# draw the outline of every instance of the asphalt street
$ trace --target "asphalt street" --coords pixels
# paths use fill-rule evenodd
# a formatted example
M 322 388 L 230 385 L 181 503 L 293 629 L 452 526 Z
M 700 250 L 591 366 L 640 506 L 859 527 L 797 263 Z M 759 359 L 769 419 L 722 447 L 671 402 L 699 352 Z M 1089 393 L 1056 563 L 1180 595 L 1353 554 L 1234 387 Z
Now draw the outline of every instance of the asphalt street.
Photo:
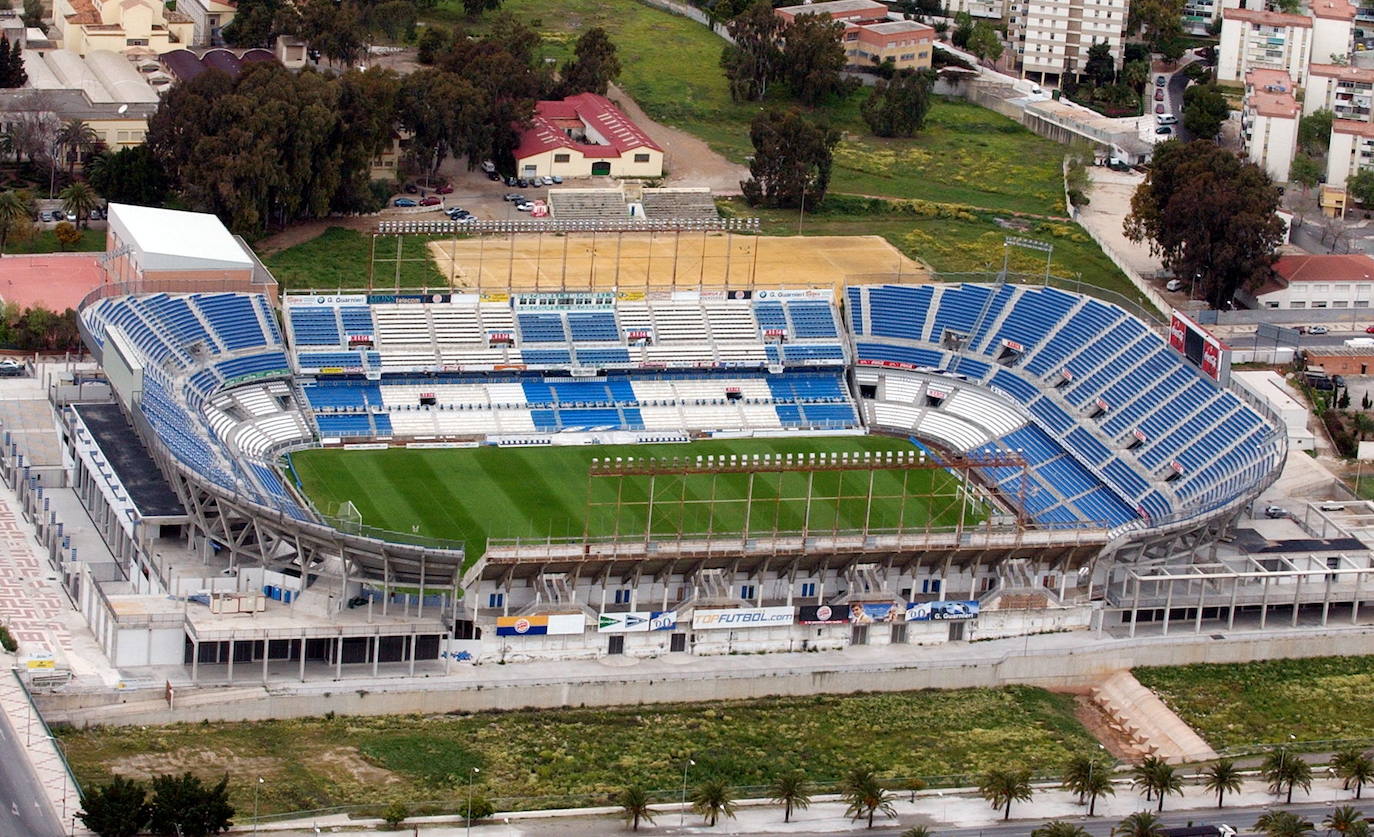
M 1338 330 L 1335 326 L 1327 335 L 1299 335 L 1297 347 L 1302 350 L 1309 350 L 1344 346 L 1344 341 L 1353 338 L 1365 338 L 1374 339 L 1374 335 L 1367 334 L 1364 330 L 1365 320 L 1374 325 L 1374 312 L 1364 313 L 1359 325 L 1359 330 Z M 1274 345 L 1273 338 L 1260 338 L 1254 333 L 1228 335 L 1223 338 L 1228 345 L 1234 349 L 1268 348 Z
M 16 733 L 5 713 L 0 711 L 0 837 L 59 837 L 64 834 L 63 826 L 49 803 L 36 775 L 31 768 L 22 737 Z

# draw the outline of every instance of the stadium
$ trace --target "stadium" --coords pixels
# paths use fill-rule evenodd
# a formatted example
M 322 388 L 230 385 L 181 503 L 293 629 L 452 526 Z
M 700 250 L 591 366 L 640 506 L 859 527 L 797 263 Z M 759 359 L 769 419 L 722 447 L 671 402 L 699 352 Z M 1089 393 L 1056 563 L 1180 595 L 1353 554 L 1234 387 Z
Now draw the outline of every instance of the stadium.
M 1227 385 L 1224 365 L 1180 317 L 1169 327 L 1125 305 L 1000 273 L 965 282 L 913 283 L 866 273 L 837 288 L 798 272 L 788 285 L 667 283 L 620 287 L 390 289 L 353 292 L 280 293 L 264 267 L 220 228 L 169 242 L 163 210 L 113 206 L 104 283 L 80 307 L 82 335 L 104 372 L 113 403 L 67 405 L 61 419 L 81 483 L 122 482 L 130 525 L 122 555 L 137 593 L 201 594 L 275 617 L 226 626 L 219 611 L 160 622 L 144 661 L 218 667 L 327 667 L 449 666 L 454 659 L 498 660 L 843 648 L 850 644 L 933 643 L 1098 625 L 1125 590 L 1130 569 L 1211 544 L 1278 475 L 1287 454 L 1286 434 L 1266 407 Z M 180 544 L 200 565 L 170 573 L 154 544 Z M 481 252 L 489 261 L 523 231 L 470 229 L 463 236 L 494 238 Z M 694 220 L 693 235 L 740 235 L 739 227 Z M 101 593 L 114 633 L 122 619 L 118 595 Z M 435 233 L 424 225 L 388 235 Z

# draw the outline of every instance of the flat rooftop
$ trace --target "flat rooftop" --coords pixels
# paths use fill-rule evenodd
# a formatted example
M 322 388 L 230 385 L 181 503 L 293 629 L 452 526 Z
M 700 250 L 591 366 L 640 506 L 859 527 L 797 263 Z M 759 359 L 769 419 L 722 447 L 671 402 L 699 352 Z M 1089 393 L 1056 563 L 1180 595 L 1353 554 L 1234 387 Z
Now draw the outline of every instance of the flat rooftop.
M 183 517 L 186 511 L 117 404 L 78 404 L 73 406 L 143 518 Z

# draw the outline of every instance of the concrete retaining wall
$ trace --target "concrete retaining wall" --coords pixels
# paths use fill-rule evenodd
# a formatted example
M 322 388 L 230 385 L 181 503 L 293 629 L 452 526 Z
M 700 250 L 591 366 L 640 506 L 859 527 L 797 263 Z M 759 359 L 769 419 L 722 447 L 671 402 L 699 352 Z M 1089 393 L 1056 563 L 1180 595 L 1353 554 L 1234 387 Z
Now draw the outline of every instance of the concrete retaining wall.
M 562 682 L 545 666 L 531 666 L 527 678 L 501 668 L 499 677 L 483 679 L 488 667 L 470 668 L 471 679 L 306 684 L 297 688 L 246 689 L 242 687 L 178 692 L 177 707 L 171 710 L 153 694 L 37 696 L 46 718 L 77 724 L 161 724 L 173 722 L 226 721 L 318 716 L 327 713 L 368 715 L 615 705 L 752 698 L 765 696 L 910 690 L 928 688 L 994 687 L 1012 684 L 1081 689 L 1112 672 L 1142 666 L 1245 662 L 1266 659 L 1374 653 L 1374 628 L 1349 628 L 1323 631 L 1257 632 L 1221 639 L 1198 635 L 1093 641 L 1080 632 L 1081 646 L 1020 654 L 1019 641 L 999 656 L 983 653 L 975 642 L 962 661 L 921 659 L 921 653 L 874 656 L 860 662 L 842 655 L 771 655 L 752 657 L 749 668 L 715 672 L 695 663 L 679 666 L 656 665 L 583 677 L 577 682 Z

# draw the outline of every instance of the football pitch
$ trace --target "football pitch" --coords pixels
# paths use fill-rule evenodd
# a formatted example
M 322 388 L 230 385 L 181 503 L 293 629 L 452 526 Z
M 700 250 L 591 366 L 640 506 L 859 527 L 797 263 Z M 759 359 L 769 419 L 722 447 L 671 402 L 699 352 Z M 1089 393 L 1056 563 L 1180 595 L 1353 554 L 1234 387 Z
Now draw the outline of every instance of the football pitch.
M 300 487 L 322 513 L 331 514 L 345 501 L 352 501 L 366 526 L 436 538 L 464 541 L 470 560 L 482 554 L 489 539 L 590 537 L 661 538 L 709 533 L 763 537 L 775 531 L 824 533 L 837 530 L 912 531 L 977 523 L 987 518 L 988 507 L 960 492 L 961 480 L 943 469 L 778 472 L 672 475 L 587 477 L 592 459 L 700 457 L 912 451 L 910 442 L 885 436 L 716 440 L 674 444 L 361 450 L 319 449 L 298 452 L 289 458 Z

